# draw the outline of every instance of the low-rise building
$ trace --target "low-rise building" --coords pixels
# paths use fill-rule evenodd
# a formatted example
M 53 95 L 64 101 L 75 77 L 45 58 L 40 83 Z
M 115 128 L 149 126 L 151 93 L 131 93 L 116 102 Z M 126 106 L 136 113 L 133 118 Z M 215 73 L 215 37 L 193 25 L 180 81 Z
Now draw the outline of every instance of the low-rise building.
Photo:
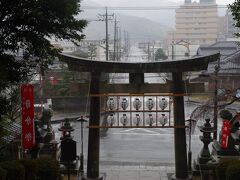
M 216 62 L 210 63 L 207 71 L 203 71 L 198 78 L 194 79 L 194 81 L 199 81 L 206 82 L 207 86 L 208 86 L 209 90 L 214 90 L 215 86 L 215 75 L 216 69 L 219 65 L 218 78 L 217 76 L 218 84 L 218 88 L 224 89 L 226 90 L 233 91 L 240 88 L 240 45 L 238 42 L 228 41 L 224 41 L 222 42 L 218 42 L 213 44 L 209 46 L 201 46 L 198 50 L 196 54 L 200 56 L 207 55 L 215 53 L 220 53 L 221 55 L 219 62 Z

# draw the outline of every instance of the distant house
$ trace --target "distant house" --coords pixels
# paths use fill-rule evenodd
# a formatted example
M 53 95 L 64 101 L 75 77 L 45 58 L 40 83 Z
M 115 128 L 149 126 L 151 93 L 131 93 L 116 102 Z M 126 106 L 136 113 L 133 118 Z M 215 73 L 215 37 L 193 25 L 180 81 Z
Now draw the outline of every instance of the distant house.
M 197 55 L 200 56 L 207 55 L 219 52 L 221 55 L 219 63 L 220 67 L 218 74 L 218 88 L 222 88 L 226 90 L 230 90 L 231 91 L 240 88 L 240 46 L 239 42 L 227 41 L 221 41 L 223 42 L 218 42 L 213 44 L 209 46 L 202 46 L 198 48 Z M 215 77 L 214 79 L 215 70 L 218 64 L 218 62 L 212 62 L 214 63 L 210 63 L 207 71 L 203 71 L 199 76 L 193 80 L 196 81 L 206 82 L 208 86 L 209 90 L 213 90 L 215 86 L 214 87 Z

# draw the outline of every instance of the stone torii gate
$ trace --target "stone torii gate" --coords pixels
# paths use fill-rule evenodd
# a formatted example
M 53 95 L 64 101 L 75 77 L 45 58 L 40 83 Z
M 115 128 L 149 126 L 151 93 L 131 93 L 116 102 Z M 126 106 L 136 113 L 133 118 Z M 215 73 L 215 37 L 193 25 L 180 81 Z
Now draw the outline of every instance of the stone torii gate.
M 182 78 L 183 72 L 190 72 L 203 70 L 207 69 L 209 62 L 215 61 L 219 58 L 219 54 L 215 54 L 207 56 L 195 57 L 182 60 L 169 60 L 153 62 L 126 62 L 104 61 L 99 61 L 82 58 L 66 54 L 61 54 L 62 60 L 68 64 L 68 68 L 72 71 L 87 72 L 91 72 L 91 77 L 90 94 L 94 94 L 97 96 L 91 96 L 90 101 L 90 111 L 89 126 L 100 126 L 100 96 L 96 95 L 103 93 L 169 93 L 173 93 L 173 100 L 174 126 L 185 126 L 184 101 L 183 95 L 186 93 L 185 84 Z M 188 175 L 186 141 L 186 135 L 185 128 L 174 128 L 175 166 L 175 179 L 189 179 Z M 87 179 L 95 180 L 102 179 L 99 176 L 99 156 L 100 136 L 100 132 L 99 128 L 89 128 L 88 148 L 87 171 Z M 129 73 L 129 84 L 116 84 L 100 83 L 100 78 L 102 73 Z M 165 84 L 150 84 L 144 82 L 144 73 L 172 73 L 172 81 Z M 197 92 L 201 93 L 204 91 L 204 87 L 197 83 L 189 84 L 188 82 L 186 86 L 188 90 L 187 93 Z

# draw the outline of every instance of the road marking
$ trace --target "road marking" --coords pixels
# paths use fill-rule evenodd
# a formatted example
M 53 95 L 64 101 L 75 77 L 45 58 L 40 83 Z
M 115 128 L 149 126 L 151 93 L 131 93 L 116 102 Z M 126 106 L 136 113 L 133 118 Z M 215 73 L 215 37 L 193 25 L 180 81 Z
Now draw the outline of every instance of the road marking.
M 131 132 L 136 130 L 139 131 L 143 131 L 148 133 L 152 133 L 157 134 L 159 133 L 157 132 L 143 128 L 140 129 L 136 128 L 132 128 L 134 129 L 130 129 L 119 131 L 122 133 L 127 132 Z
M 143 136 L 141 135 L 152 136 L 172 136 L 175 134 L 165 134 L 157 133 L 153 134 L 139 133 L 134 132 L 132 133 L 112 133 L 110 134 L 117 135 L 140 135 Z M 194 137 L 199 137 L 199 135 L 192 135 L 192 139 Z M 185 137 L 188 138 L 188 136 Z
M 140 133 L 132 132 L 134 133 L 112 133 L 110 134 L 121 135 L 140 135 L 155 136 L 173 136 L 173 134 L 166 134 L 156 133 L 152 134 Z

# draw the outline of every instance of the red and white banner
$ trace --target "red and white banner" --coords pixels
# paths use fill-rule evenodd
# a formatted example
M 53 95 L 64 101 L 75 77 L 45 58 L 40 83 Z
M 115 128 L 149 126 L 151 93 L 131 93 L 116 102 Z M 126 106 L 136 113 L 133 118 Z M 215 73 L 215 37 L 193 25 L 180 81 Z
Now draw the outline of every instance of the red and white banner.
M 221 148 L 223 149 L 227 149 L 228 144 L 228 140 L 230 133 L 230 124 L 228 120 L 223 120 L 222 131 L 222 137 Z
M 27 84 L 25 84 L 21 86 L 21 99 L 22 105 L 21 103 L 22 111 L 22 145 L 24 149 L 28 149 L 32 148 L 35 144 L 35 136 L 34 117 L 34 98 L 33 85 Z

